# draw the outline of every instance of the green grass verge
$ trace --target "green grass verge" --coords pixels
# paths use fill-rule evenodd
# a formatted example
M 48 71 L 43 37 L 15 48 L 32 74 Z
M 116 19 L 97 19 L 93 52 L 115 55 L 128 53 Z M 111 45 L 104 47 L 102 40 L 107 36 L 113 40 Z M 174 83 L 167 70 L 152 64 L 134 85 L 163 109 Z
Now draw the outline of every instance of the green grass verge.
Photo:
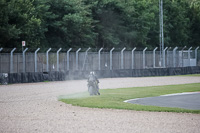
M 176 93 L 189 92 L 193 92 L 200 91 L 200 83 L 195 83 L 193 84 L 173 85 L 164 86 L 144 87 L 125 88 L 113 89 L 104 89 L 100 90 L 101 96 L 89 96 L 88 92 L 79 93 L 71 95 L 63 96 L 59 96 L 59 100 L 68 104 L 73 104 L 71 105 L 77 106 L 95 108 L 102 108 L 119 109 L 134 110 L 141 111 L 145 111 L 166 112 L 175 112 L 196 113 L 200 113 L 200 110 L 192 110 L 177 108 L 161 107 L 155 106 L 135 105 L 137 104 L 124 103 L 123 101 L 130 99 L 138 98 L 151 97 L 163 95 L 168 94 Z

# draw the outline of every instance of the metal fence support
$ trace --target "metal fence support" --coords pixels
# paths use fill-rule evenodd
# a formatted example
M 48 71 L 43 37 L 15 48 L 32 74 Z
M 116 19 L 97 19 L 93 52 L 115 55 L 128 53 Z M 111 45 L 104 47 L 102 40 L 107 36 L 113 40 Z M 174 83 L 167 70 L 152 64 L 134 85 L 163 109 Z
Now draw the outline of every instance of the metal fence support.
M 145 69 L 145 51 L 147 50 L 147 46 L 143 51 L 143 69 Z
M 83 66 L 82 70 L 84 70 L 84 69 L 86 62 L 88 51 L 92 48 L 89 47 L 85 52 L 85 56 L 83 64 Z
M 134 55 L 134 51 L 136 50 L 136 46 L 132 51 L 132 64 L 131 68 L 134 69 L 134 60 L 135 62 Z
M 13 52 L 17 49 L 15 48 L 11 51 L 10 56 L 10 73 L 13 73 Z
M 163 51 L 163 67 L 166 67 L 165 62 L 165 53 L 168 48 L 167 46 Z
M 25 73 L 26 72 L 25 69 L 25 53 L 28 49 L 27 47 L 23 52 L 23 72 Z
M 116 48 L 113 47 L 110 51 L 110 70 L 112 70 L 112 51 Z
M 199 49 L 199 45 L 195 50 L 195 54 L 196 64 L 197 67 L 197 60 L 198 62 L 197 57 L 198 59 L 197 55 L 198 51 L 197 50 Z
M 153 51 L 153 68 L 155 68 L 155 52 L 158 48 L 157 46 Z
M 61 47 L 57 52 L 57 71 L 59 71 L 59 53 L 62 49 Z
M 190 52 L 192 48 L 191 46 L 188 50 L 188 66 L 190 66 Z
M 176 67 L 176 63 L 175 65 L 176 59 L 176 51 L 178 48 L 179 47 L 175 47 L 173 50 L 173 67 Z
M 78 61 L 79 57 L 78 59 L 78 54 L 81 49 L 80 47 L 76 52 L 76 70 L 78 70 Z
M 124 47 L 121 51 L 121 69 L 124 69 L 124 54 L 123 53 L 126 48 Z
M 51 50 L 51 48 L 49 48 L 46 53 L 46 70 L 48 73 L 49 69 L 49 58 L 48 54 Z
M 67 52 L 67 71 L 69 71 L 69 53 L 72 49 L 71 47 Z
M 40 49 L 39 47 L 35 52 L 35 72 L 37 72 L 37 53 Z
M 100 53 L 103 49 L 102 47 L 98 52 L 99 64 L 98 69 L 101 70 L 101 54 Z
M 167 68 L 169 65 L 169 51 L 171 48 L 170 46 L 167 50 Z

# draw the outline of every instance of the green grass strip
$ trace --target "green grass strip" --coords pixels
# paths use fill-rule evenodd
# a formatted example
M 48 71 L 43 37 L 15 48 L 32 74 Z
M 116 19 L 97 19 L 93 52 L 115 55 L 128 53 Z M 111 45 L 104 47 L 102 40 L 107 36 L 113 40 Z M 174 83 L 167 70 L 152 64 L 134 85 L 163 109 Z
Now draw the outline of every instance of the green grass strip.
M 88 92 L 79 93 L 71 95 L 63 96 L 59 96 L 59 100 L 68 104 L 73 104 L 71 105 L 77 106 L 95 108 L 100 108 L 119 109 L 131 110 L 144 111 L 167 112 L 173 112 L 196 113 L 200 113 L 200 110 L 191 110 L 178 108 L 162 107 L 155 106 L 139 105 L 127 103 L 124 103 L 125 100 L 137 98 L 152 97 L 168 94 L 178 93 L 187 92 L 195 92 L 200 91 L 200 83 L 194 83 L 192 84 L 172 85 L 163 86 L 143 87 L 124 88 L 114 89 L 101 89 L 100 91 L 101 95 L 99 96 L 89 96 Z

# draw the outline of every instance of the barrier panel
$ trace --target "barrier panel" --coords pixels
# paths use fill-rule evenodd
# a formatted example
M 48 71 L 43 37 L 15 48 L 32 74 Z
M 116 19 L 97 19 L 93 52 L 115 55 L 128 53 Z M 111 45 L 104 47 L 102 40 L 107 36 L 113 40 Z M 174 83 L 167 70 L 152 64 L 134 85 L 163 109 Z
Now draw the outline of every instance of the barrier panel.
M 132 69 L 112 70 L 99 70 L 95 71 L 96 74 L 98 78 L 108 78 L 127 77 L 139 77 L 158 76 L 165 76 L 176 75 L 195 74 L 200 74 L 200 66 L 195 66 L 197 67 L 186 67 L 166 68 L 160 68 L 140 69 Z M 74 80 L 83 79 L 87 79 L 88 75 L 89 75 L 90 71 L 80 71 L 76 70 L 78 71 L 69 71 L 63 72 L 65 71 L 42 72 L 38 72 L 18 73 L 8 73 L 7 81 L 11 84 L 16 83 L 30 83 L 35 82 L 54 81 Z M 5 80 L 2 75 L 0 77 L 0 81 L 1 81 Z M 1 72 L 0 75 L 1 75 L 3 74 Z

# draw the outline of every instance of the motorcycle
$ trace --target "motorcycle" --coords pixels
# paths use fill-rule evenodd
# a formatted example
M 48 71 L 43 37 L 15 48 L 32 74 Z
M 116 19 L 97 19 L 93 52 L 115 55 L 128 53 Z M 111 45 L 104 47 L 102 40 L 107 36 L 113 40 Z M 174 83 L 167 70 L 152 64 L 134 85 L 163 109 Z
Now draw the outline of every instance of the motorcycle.
M 98 90 L 98 85 L 96 81 L 88 81 L 88 91 L 90 95 L 100 95 L 99 91 Z

